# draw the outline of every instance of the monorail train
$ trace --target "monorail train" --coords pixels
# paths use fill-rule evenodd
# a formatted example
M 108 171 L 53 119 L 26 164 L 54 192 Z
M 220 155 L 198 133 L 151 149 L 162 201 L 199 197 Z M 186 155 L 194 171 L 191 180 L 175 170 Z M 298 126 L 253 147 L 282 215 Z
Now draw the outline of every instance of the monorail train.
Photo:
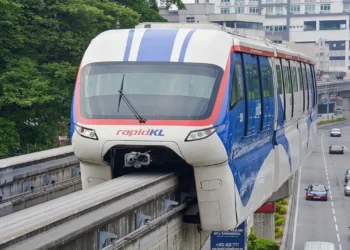
M 72 109 L 71 139 L 74 151 L 80 162 L 83 189 L 118 176 L 121 169 L 129 167 L 140 168 L 148 165 L 187 164 L 194 169 L 201 228 L 206 231 L 217 231 L 233 229 L 259 208 L 300 166 L 313 149 L 317 131 L 317 95 L 314 64 L 304 55 L 282 45 L 272 43 L 265 39 L 236 35 L 229 32 L 195 25 L 180 27 L 169 24 L 151 24 L 152 28 L 141 28 L 105 31 L 92 40 L 83 57 L 76 81 Z

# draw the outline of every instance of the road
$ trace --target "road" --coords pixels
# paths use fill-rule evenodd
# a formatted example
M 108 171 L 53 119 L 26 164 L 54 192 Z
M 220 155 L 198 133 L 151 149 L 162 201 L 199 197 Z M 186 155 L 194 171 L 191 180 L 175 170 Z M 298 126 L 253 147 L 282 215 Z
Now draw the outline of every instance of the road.
M 318 130 L 317 143 L 313 152 L 306 160 L 301 170 L 299 182 L 299 188 L 297 208 L 296 214 L 297 218 L 295 239 L 295 250 L 303 249 L 304 243 L 308 241 L 321 241 L 332 242 L 336 244 L 337 249 L 344 250 L 350 249 L 350 196 L 344 196 L 344 174 L 346 169 L 350 168 L 350 124 L 336 125 Z M 309 201 L 305 199 L 305 189 L 310 183 L 324 184 L 329 188 L 328 201 Z M 344 155 L 330 155 L 327 148 L 332 144 L 344 145 L 347 149 Z M 329 137 L 329 130 L 334 127 L 342 129 L 342 137 L 338 138 Z

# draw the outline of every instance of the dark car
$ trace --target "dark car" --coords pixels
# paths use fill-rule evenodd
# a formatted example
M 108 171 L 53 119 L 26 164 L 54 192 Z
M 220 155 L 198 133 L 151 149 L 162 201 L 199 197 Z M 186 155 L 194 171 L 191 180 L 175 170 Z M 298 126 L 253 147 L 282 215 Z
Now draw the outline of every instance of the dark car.
M 348 182 L 350 179 L 350 169 L 348 169 L 347 171 L 346 169 L 345 176 L 345 182 Z
M 305 189 L 306 191 L 306 200 L 314 199 L 317 200 L 323 200 L 327 201 L 328 197 L 328 193 L 326 192 L 330 191 L 325 187 L 327 186 L 320 184 L 311 184 Z
M 339 145 L 331 145 L 329 148 L 329 154 L 344 154 L 344 147 Z

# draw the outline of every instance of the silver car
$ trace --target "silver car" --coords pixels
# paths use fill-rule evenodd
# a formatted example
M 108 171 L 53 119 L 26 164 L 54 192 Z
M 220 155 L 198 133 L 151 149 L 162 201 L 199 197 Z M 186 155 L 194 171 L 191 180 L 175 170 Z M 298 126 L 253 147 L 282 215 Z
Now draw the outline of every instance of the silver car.
M 344 185 L 344 192 L 345 196 L 346 196 L 350 195 L 350 182 L 346 182 L 348 183 Z
M 345 182 L 348 182 L 350 179 L 350 169 L 348 169 L 347 171 L 346 169 L 345 176 Z
M 330 132 L 330 136 L 333 137 L 341 137 L 341 130 L 337 128 L 333 128 Z

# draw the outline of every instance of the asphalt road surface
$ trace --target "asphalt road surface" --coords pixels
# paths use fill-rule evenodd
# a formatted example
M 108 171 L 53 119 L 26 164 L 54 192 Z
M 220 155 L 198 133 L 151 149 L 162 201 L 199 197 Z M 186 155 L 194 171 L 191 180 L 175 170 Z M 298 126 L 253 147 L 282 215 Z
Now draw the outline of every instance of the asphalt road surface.
M 350 169 L 350 123 L 340 125 L 336 125 L 319 129 L 316 146 L 313 152 L 306 160 L 301 170 L 299 182 L 299 189 L 297 209 L 296 215 L 297 219 L 296 232 L 294 236 L 294 250 L 302 250 L 305 242 L 310 241 L 319 241 L 332 242 L 336 245 L 336 249 L 350 250 L 350 196 L 346 197 L 344 194 L 344 174 L 347 169 Z M 328 201 L 321 201 L 305 200 L 306 193 L 305 189 L 310 184 L 323 184 L 329 188 Z M 343 155 L 330 155 L 328 151 L 331 144 L 342 145 L 346 147 Z M 336 127 L 341 129 L 342 133 L 342 137 L 329 137 L 329 130 Z

